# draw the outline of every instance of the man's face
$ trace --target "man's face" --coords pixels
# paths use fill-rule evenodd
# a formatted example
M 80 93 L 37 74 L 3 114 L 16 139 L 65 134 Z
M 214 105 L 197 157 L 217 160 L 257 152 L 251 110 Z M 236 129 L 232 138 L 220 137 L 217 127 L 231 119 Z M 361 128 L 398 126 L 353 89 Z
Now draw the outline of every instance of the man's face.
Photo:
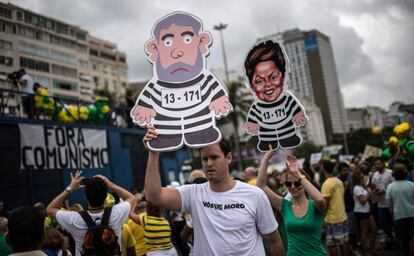
M 278 68 L 273 61 L 266 61 L 256 64 L 255 70 L 252 81 L 252 87 L 255 93 L 260 100 L 267 102 L 271 102 L 276 101 L 282 92 L 284 80 L 282 72 Z
M 376 172 L 377 171 L 382 172 L 384 170 L 382 161 L 378 160 L 377 159 L 374 163 L 374 166 L 373 166 Z
M 203 56 L 198 46 L 200 40 L 191 26 L 178 26 L 173 24 L 166 29 L 161 30 L 159 39 L 157 43 L 158 57 L 156 61 L 156 68 L 157 74 L 160 80 L 171 82 L 184 82 L 196 77 L 202 70 L 204 66 Z
M 214 144 L 200 150 L 201 158 L 202 165 L 206 175 L 207 180 L 214 183 L 222 181 L 225 177 L 229 175 L 229 165 L 232 160 L 232 156 L 230 152 L 226 157 L 218 144 Z

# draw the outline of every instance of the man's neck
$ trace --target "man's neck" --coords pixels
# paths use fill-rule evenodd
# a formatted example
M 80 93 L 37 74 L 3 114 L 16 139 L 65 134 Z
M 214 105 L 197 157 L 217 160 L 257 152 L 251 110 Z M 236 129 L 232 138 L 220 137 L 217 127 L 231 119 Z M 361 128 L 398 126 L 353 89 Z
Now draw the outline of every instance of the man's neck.
M 215 192 L 225 192 L 231 190 L 236 185 L 236 181 L 229 176 L 227 178 L 221 181 L 215 182 L 209 181 L 209 183 L 210 189 L 214 191 Z
M 88 209 L 89 212 L 93 213 L 97 213 L 103 211 L 104 207 L 105 206 L 97 207 L 93 207 L 89 206 Z

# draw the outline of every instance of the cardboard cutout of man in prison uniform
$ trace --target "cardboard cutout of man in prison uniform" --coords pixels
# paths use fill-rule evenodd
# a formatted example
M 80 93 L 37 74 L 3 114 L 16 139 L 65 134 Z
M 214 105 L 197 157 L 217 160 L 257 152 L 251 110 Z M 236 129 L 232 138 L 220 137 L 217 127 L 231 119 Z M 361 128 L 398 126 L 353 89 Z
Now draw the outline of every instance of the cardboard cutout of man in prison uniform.
M 216 119 L 226 115 L 233 109 L 228 97 L 225 88 L 213 74 L 206 69 L 206 57 L 209 53 L 209 48 L 212 42 L 212 38 L 209 32 L 202 30 L 202 23 L 200 19 L 190 14 L 182 12 L 174 12 L 157 21 L 152 31 L 152 38 L 146 42 L 145 47 L 149 60 L 153 65 L 153 77 L 146 85 L 136 101 L 136 105 L 131 111 L 131 119 L 142 128 L 152 124 L 159 133 L 157 138 L 147 143 L 148 147 L 154 151 L 170 151 L 178 149 L 184 145 L 195 148 L 204 147 L 216 143 L 221 140 L 221 134 L 216 125 Z
M 258 150 L 264 152 L 281 148 L 287 149 L 297 147 L 302 143 L 302 139 L 299 127 L 304 126 L 308 118 L 303 107 L 299 101 L 291 92 L 287 91 L 287 86 L 286 84 L 289 71 L 289 61 L 282 43 L 267 40 L 254 45 L 249 52 L 245 60 L 245 70 L 251 89 L 255 95 L 255 99 L 248 113 L 248 119 L 245 125 L 247 133 L 259 136 Z

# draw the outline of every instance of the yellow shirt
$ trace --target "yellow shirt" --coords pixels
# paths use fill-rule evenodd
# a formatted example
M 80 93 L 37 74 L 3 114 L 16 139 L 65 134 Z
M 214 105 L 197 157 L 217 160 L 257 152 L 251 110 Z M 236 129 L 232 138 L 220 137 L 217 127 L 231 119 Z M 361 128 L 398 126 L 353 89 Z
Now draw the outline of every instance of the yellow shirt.
M 149 216 L 144 212 L 140 217 L 141 222 L 143 225 L 145 231 L 145 235 L 144 235 L 147 247 L 149 251 L 167 250 L 174 247 L 171 240 L 171 231 L 169 223 L 165 218 L 161 217 Z
M 122 252 L 122 256 L 127 256 L 127 248 L 134 247 L 136 243 L 133 235 L 131 231 L 131 230 L 127 224 L 123 224 L 121 236 L 121 241 L 122 249 L 121 247 Z
M 145 232 L 143 227 L 135 223 L 133 220 L 129 219 L 127 222 L 128 226 L 129 226 L 134 237 L 136 242 L 135 246 L 136 254 L 137 256 L 141 256 L 146 254 L 148 250 L 147 249 L 144 237 L 144 232 Z
M 255 179 L 252 179 L 247 182 L 248 184 L 256 186 L 257 178 L 253 178 Z
M 328 197 L 330 198 L 326 216 L 325 218 L 325 222 L 332 224 L 340 223 L 346 220 L 347 216 L 345 211 L 344 198 L 344 187 L 342 181 L 335 177 L 329 177 L 323 184 L 321 190 L 323 197 Z

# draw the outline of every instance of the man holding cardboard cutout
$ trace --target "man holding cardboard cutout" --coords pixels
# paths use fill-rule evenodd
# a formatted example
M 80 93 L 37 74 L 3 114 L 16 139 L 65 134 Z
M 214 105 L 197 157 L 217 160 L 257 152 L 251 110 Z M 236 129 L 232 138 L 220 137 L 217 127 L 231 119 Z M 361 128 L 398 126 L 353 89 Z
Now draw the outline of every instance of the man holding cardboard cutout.
M 212 41 L 210 33 L 202 30 L 202 24 L 200 20 L 191 14 L 180 12 L 175 12 L 157 21 L 152 32 L 152 38 L 146 42 L 145 47 L 149 60 L 153 65 L 153 72 L 154 76 L 148 83 L 137 99 L 136 104 L 131 112 L 132 121 L 143 127 L 153 125 L 160 135 L 157 139 L 148 142 L 148 147 L 155 151 L 171 151 L 179 148 L 184 144 L 190 147 L 202 147 L 216 143 L 221 140 L 221 134 L 216 126 L 215 119 L 226 115 L 232 110 L 232 106 L 227 96 L 227 92 L 217 79 L 206 68 L 206 63 L 205 59 L 208 54 Z

